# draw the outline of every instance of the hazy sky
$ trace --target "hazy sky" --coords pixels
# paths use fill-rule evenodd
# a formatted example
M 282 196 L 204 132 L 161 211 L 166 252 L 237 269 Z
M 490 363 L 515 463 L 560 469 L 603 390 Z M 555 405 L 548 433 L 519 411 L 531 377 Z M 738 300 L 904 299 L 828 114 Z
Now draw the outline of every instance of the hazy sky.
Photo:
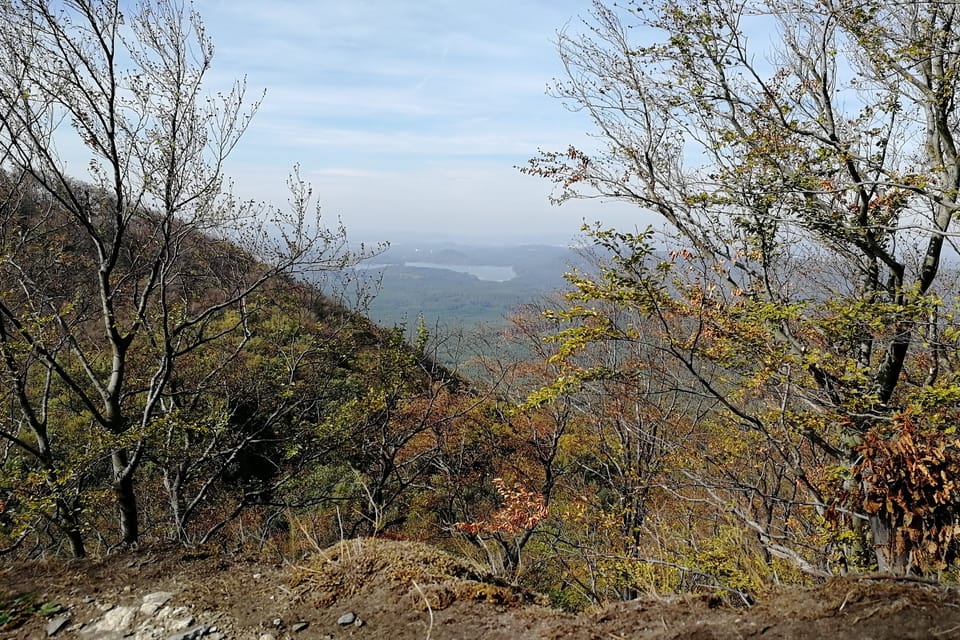
M 399 239 L 414 233 L 492 240 L 564 242 L 575 236 L 584 218 L 631 226 L 641 219 L 624 205 L 581 202 L 555 207 L 546 200 L 552 186 L 547 181 L 522 175 L 515 169 L 542 148 L 559 149 L 586 141 L 590 122 L 544 93 L 548 83 L 563 72 L 553 43 L 557 30 L 568 24 L 575 28 L 590 9 L 590 0 L 254 0 L 199 0 L 196 4 L 215 43 L 214 82 L 246 75 L 251 96 L 266 88 L 264 103 L 228 167 L 240 195 L 285 202 L 284 179 L 294 162 L 299 162 L 328 216 L 341 215 L 353 237 L 364 240 Z

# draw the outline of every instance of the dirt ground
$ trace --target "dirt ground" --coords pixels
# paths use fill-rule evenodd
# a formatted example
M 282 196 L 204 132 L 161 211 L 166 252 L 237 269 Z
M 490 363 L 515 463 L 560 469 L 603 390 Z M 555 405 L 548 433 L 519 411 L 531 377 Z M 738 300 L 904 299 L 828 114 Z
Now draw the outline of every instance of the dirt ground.
M 136 604 L 146 594 L 168 590 L 177 604 L 189 608 L 199 620 L 214 621 L 222 638 L 329 639 L 353 638 L 370 640 L 562 638 L 619 639 L 824 638 L 847 639 L 960 638 L 960 591 L 930 584 L 881 577 L 837 578 L 814 588 L 785 590 L 771 595 L 749 609 L 728 607 L 709 597 L 675 596 L 613 604 L 597 612 L 575 616 L 544 607 L 539 598 L 488 578 L 467 563 L 423 545 L 379 540 L 350 540 L 295 564 L 165 548 L 130 550 L 101 559 L 8 564 L 0 568 L 0 614 L 13 618 L 0 625 L 0 639 L 46 638 L 53 603 L 70 612 L 75 624 L 96 619 L 110 605 Z M 80 623 L 57 632 L 56 638 L 92 638 Z M 339 624 L 347 612 L 363 620 L 361 626 Z M 27 594 L 33 604 L 13 606 L 14 598 Z

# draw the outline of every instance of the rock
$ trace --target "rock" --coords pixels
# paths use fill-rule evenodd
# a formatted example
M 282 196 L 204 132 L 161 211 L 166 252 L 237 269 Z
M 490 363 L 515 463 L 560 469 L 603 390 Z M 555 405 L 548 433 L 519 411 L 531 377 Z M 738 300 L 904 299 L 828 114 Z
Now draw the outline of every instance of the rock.
M 165 605 L 157 614 L 157 619 L 163 619 L 188 616 L 190 612 L 189 608 L 185 607 L 177 607 L 173 608 Z
M 208 635 L 206 634 L 211 633 L 211 627 L 207 625 L 198 625 L 170 636 L 168 636 L 166 640 L 195 640 L 204 637 L 210 638 L 216 634 Z
M 280 629 L 283 628 L 284 624 L 282 619 L 278 617 L 279 618 L 274 618 L 272 621 L 272 625 L 276 628 Z
M 167 626 L 171 631 L 178 631 L 186 629 L 192 626 L 195 621 L 194 617 L 191 615 L 184 618 L 171 621 Z
M 162 628 L 153 626 L 148 624 L 144 624 L 136 629 L 132 636 L 128 634 L 124 638 L 135 640 L 158 640 L 164 637 L 166 630 Z
M 276 640 L 276 637 L 271 633 L 263 633 L 259 636 L 258 640 Z
M 357 619 L 356 615 L 352 612 L 347 612 L 338 617 L 337 624 L 341 626 L 348 626 L 354 624 Z
M 365 621 L 358 617 L 358 619 L 357 617 L 353 623 L 354 627 L 362 627 L 366 624 Z
M 291 625 L 291 629 L 294 633 L 298 633 L 305 630 L 309 627 L 309 622 L 298 622 Z
M 47 624 L 46 631 L 48 636 L 53 636 L 61 630 L 70 622 L 71 618 L 70 613 L 63 613 L 49 620 Z
M 116 606 L 106 612 L 104 616 L 97 622 L 93 626 L 89 632 L 103 633 L 103 634 L 123 632 L 129 628 L 135 617 L 138 608 L 126 606 Z
M 162 591 L 149 594 L 143 597 L 143 603 L 140 608 L 141 615 L 152 616 L 165 605 L 169 602 L 174 593 Z

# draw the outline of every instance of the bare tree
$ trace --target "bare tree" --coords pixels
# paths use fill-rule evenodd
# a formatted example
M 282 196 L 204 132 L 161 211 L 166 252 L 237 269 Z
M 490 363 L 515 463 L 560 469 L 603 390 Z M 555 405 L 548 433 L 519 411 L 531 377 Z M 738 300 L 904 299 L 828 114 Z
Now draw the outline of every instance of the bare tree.
M 155 418 L 174 407 L 179 391 L 171 386 L 180 360 L 199 351 L 215 351 L 227 335 L 244 334 L 247 318 L 260 299 L 254 295 L 270 282 L 294 274 L 341 268 L 357 257 L 346 249 L 343 227 L 327 230 L 312 209 L 309 188 L 293 174 L 289 209 L 280 210 L 234 199 L 223 174 L 223 164 L 242 137 L 259 102 L 248 103 L 243 81 L 214 96 L 204 93 L 215 50 L 197 13 L 180 0 L 147 1 L 134 6 L 114 0 L 4 0 L 0 5 L 0 163 L 3 169 L 3 260 L 0 266 L 0 355 L 11 386 L 0 434 L 45 471 L 57 507 L 41 509 L 67 533 L 74 555 L 84 555 L 80 526 L 82 502 L 70 503 L 68 486 L 79 487 L 102 459 L 109 458 L 122 542 L 135 543 L 140 536 L 135 481 Z M 80 182 L 60 150 L 81 148 L 89 154 L 88 181 Z M 85 440 L 69 430 L 86 430 L 87 449 L 81 457 L 76 447 Z

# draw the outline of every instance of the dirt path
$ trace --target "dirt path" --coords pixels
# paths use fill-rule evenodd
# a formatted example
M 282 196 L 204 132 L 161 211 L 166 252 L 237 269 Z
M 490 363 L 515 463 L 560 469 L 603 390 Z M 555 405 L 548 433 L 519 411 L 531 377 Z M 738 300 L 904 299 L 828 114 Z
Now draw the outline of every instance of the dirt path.
M 0 569 L 0 616 L 14 617 L 0 626 L 0 639 L 47 638 L 53 622 L 62 623 L 54 638 L 171 638 L 330 639 L 353 638 L 373 640 L 443 639 L 586 638 L 606 639 L 833 638 L 842 639 L 960 638 L 960 594 L 957 590 L 915 582 L 876 578 L 838 578 L 816 588 L 783 590 L 750 608 L 729 608 L 708 597 L 671 597 L 615 604 L 589 615 L 573 616 L 542 606 L 535 597 L 489 579 L 467 563 L 423 545 L 383 541 L 348 541 L 293 566 L 261 559 L 185 552 L 177 549 L 157 548 L 117 554 L 100 560 L 38 562 L 8 565 Z M 33 593 L 16 604 L 11 599 Z

